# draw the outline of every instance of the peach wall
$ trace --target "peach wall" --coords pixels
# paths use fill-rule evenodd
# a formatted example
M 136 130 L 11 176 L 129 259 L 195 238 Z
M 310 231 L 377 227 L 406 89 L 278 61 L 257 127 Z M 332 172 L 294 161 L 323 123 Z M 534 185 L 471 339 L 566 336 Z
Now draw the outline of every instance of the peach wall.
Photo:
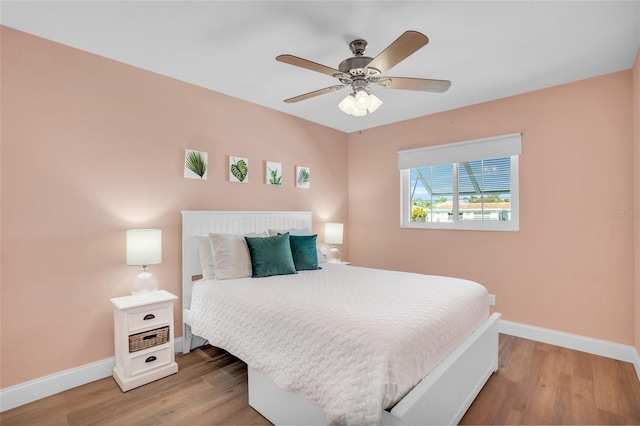
M 503 319 L 628 345 L 634 345 L 633 256 L 633 220 L 630 216 L 610 217 L 606 212 L 632 209 L 632 72 L 628 70 L 621 72 L 389 125 L 349 135 L 349 221 L 350 261 L 359 265 L 467 278 L 483 283 L 497 298 L 496 310 L 503 314 Z M 397 163 L 398 150 L 473 139 L 521 131 L 523 138 L 523 153 L 520 159 L 520 233 L 400 229 L 399 224 L 399 173 Z
M 635 64 L 632 70 L 633 76 L 633 116 L 634 142 L 633 155 L 634 173 L 633 182 L 634 200 L 635 242 L 635 288 L 635 347 L 640 354 L 640 47 L 636 56 Z
M 347 221 L 347 134 L 214 92 L 2 27 L 1 234 L 2 257 L 1 286 L 1 388 L 10 386 L 113 356 L 113 319 L 110 298 L 128 294 L 128 281 L 138 270 L 125 265 L 125 229 L 133 227 L 155 227 L 163 229 L 163 263 L 152 268 L 159 278 L 163 289 L 181 295 L 181 210 L 211 209 L 230 210 L 313 210 L 316 231 L 322 234 L 322 221 Z M 185 147 L 209 152 L 209 178 L 203 181 L 183 178 L 183 159 Z M 248 185 L 227 182 L 227 155 L 249 157 L 250 175 Z M 266 186 L 264 182 L 265 160 L 282 162 L 284 175 L 283 187 Z M 298 165 L 311 167 L 311 189 L 294 188 L 294 167 Z M 181 323 L 180 308 L 176 306 L 176 325 Z

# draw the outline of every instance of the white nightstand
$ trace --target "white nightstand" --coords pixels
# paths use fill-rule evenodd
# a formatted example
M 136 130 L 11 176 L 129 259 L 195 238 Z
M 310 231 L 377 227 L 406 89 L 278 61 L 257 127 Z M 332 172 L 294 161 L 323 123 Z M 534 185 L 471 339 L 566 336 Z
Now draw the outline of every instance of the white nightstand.
M 174 348 L 174 337 L 173 304 L 178 297 L 164 290 L 160 290 L 156 296 L 145 298 L 133 295 L 111 299 L 114 309 L 115 365 L 112 375 L 123 391 L 127 391 L 177 372 L 179 367 L 175 361 Z
M 350 265 L 351 263 L 352 262 L 342 261 L 328 261 L 328 263 L 342 265 Z

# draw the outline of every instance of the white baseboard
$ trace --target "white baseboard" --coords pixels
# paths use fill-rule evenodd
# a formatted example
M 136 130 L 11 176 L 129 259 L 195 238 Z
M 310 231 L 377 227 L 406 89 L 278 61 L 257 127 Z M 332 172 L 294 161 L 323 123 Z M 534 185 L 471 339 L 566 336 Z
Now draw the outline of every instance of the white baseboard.
M 4 389 L 0 390 L 0 410 L 3 411 L 40 399 L 78 386 L 110 376 L 116 360 L 112 357 L 110 358 L 47 376 Z
M 635 347 L 587 337 L 518 323 L 504 320 L 501 320 L 498 326 L 499 333 L 510 335 L 544 343 L 597 355 L 631 363 L 634 365 L 639 381 L 640 379 L 640 357 Z
M 107 359 L 99 361 L 37 379 L 14 386 L 0 390 L 0 412 L 2 412 L 57 393 L 101 379 L 112 375 L 112 371 L 116 360 L 112 357 Z M 182 348 L 182 337 L 175 339 L 175 347 Z

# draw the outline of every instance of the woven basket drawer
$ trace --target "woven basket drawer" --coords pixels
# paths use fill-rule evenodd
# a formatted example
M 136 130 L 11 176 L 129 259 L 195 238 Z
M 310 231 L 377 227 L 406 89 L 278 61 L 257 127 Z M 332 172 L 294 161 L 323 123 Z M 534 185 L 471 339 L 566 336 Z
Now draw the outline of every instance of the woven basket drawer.
M 169 326 L 159 328 L 140 333 L 134 334 L 129 336 L 129 353 L 138 351 L 166 343 L 168 340 Z

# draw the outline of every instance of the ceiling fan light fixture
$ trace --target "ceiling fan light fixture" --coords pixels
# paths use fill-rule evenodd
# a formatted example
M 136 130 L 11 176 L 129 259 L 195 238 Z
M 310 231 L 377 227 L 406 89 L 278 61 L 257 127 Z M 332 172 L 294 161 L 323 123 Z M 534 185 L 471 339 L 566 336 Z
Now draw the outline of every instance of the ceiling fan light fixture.
M 348 115 L 357 116 L 364 116 L 377 110 L 383 103 L 379 98 L 372 94 L 369 94 L 364 91 L 360 91 L 356 93 L 351 93 L 344 98 L 338 105 L 339 109 Z M 366 96 L 366 100 L 368 107 L 364 108 L 358 104 L 358 94 L 362 92 Z
M 367 113 L 367 109 L 364 109 L 357 106 L 356 95 L 352 93 L 344 98 L 338 105 L 340 109 L 345 113 L 352 116 L 365 116 Z

